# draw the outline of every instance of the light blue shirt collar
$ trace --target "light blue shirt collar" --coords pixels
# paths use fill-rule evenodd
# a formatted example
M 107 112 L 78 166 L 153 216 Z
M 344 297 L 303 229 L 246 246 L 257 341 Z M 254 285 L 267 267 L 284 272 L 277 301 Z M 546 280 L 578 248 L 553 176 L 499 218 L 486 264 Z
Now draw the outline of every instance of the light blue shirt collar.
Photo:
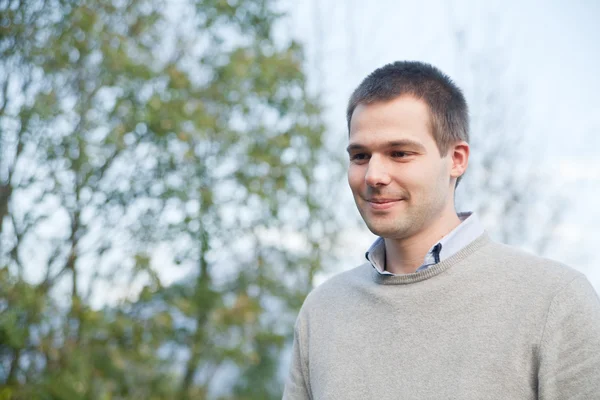
M 476 214 L 469 212 L 462 212 L 457 215 L 461 221 L 458 226 L 445 236 L 428 251 L 426 255 L 423 263 L 417 270 L 417 272 L 422 271 L 450 257 L 458 252 L 484 233 L 484 228 Z M 379 237 L 371 246 L 365 256 L 378 273 L 385 275 L 396 275 L 385 270 L 385 243 L 383 238 Z

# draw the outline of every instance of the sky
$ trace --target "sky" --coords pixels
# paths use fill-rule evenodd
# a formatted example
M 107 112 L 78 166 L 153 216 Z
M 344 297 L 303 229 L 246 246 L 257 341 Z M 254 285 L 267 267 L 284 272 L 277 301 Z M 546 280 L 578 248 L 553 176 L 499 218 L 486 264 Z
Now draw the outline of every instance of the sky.
M 363 2 L 356 0 L 313 0 L 306 2 L 283 0 L 279 4 L 289 15 L 278 28 L 283 42 L 291 36 L 305 45 L 306 67 L 313 91 L 320 93 L 326 111 L 325 117 L 329 127 L 326 139 L 335 150 L 344 156 L 346 143 L 345 108 L 348 96 L 367 74 L 386 63 L 398 60 L 420 60 L 432 63 L 451 76 L 461 86 L 471 79 L 457 50 L 455 31 L 461 29 L 471 52 L 479 53 L 496 60 L 507 68 L 501 82 L 523 86 L 517 100 L 527 124 L 525 153 L 530 155 L 548 177 L 549 192 L 557 192 L 567 198 L 565 214 L 557 230 L 557 237 L 548 255 L 585 273 L 600 293 L 600 256 L 595 251 L 600 222 L 600 210 L 597 205 L 600 194 L 600 104 L 600 74 L 595 73 L 600 61 L 600 29 L 596 23 L 600 16 L 600 2 L 577 0 L 567 3 L 556 1 L 459 1 L 425 0 L 419 2 L 390 0 Z M 375 238 L 361 223 L 348 188 L 344 185 L 336 195 L 348 220 L 355 220 L 358 224 L 343 228 L 341 244 L 333 256 L 338 261 L 317 278 L 317 285 L 335 273 L 352 268 L 364 262 L 364 253 Z M 166 246 L 158 246 L 152 264 L 161 266 L 161 279 L 167 284 L 184 278 L 189 270 L 171 265 L 171 252 Z M 110 299 L 103 294 L 98 297 L 97 304 L 115 301 L 124 295 L 120 291 L 112 290 Z M 496 75 L 483 73 L 475 84 L 485 84 L 499 79 Z M 472 132 L 483 136 L 487 132 Z
M 529 157 L 547 178 L 544 185 L 549 193 L 557 193 L 566 199 L 562 220 L 557 228 L 556 237 L 547 255 L 583 272 L 600 293 L 600 255 L 596 251 L 600 220 L 598 201 L 600 194 L 600 77 L 597 72 L 600 61 L 600 3 L 592 0 L 560 1 L 454 1 L 428 0 L 419 2 L 391 1 L 360 2 L 356 0 L 329 0 L 285 3 L 289 14 L 286 29 L 306 46 L 307 68 L 313 89 L 320 93 L 327 110 L 326 119 L 329 126 L 328 141 L 342 151 L 345 132 L 344 109 L 349 94 L 368 73 L 386 63 L 397 60 L 420 60 L 434 64 L 450 76 L 461 86 L 472 78 L 464 67 L 465 60 L 458 51 L 454 31 L 462 30 L 470 52 L 482 54 L 504 66 L 502 78 L 493 71 L 479 73 L 477 84 L 484 85 L 497 79 L 519 88 L 514 99 L 523 118 L 523 157 Z M 340 254 L 344 255 L 336 266 L 319 278 L 320 283 L 333 273 L 348 269 L 363 262 L 365 252 L 374 237 L 363 227 L 346 231 Z M 357 219 L 348 189 L 337 194 Z M 549 199 L 539 198 L 540 203 Z M 482 135 L 486 132 L 472 132 Z

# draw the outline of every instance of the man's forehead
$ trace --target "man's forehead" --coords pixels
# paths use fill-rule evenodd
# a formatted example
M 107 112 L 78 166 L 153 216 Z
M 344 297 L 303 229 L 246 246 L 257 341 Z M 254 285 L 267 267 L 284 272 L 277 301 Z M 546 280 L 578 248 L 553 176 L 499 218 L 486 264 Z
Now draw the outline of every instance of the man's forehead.
M 362 103 L 357 106 L 353 112 L 349 127 L 350 133 L 354 130 L 361 129 L 365 126 L 374 127 L 380 124 L 423 124 L 429 125 L 431 118 L 431 113 L 428 105 L 423 101 L 410 96 L 403 96 L 387 101 L 381 101 L 370 103 Z

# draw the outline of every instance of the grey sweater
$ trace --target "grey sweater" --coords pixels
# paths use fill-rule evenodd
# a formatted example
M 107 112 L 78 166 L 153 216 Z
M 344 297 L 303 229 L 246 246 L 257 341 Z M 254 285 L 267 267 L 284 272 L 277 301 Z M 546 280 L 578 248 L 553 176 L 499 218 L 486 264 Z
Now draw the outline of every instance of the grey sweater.
M 365 400 L 366 399 L 600 399 L 600 301 L 592 286 L 583 275 L 554 261 L 542 259 L 492 241 L 484 234 L 455 255 L 424 271 L 400 276 L 379 275 L 368 263 L 332 278 L 311 292 L 305 301 L 296 323 L 292 361 L 283 399 Z

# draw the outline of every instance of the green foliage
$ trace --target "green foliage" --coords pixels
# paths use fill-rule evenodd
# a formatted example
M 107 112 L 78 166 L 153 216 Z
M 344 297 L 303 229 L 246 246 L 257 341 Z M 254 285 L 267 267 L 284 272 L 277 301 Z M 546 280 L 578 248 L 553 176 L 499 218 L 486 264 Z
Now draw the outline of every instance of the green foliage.
M 339 177 L 339 170 L 324 146 L 319 104 L 306 90 L 301 46 L 289 39 L 275 38 L 272 30 L 282 20 L 270 0 L 234 1 L 213 0 L 170 3 L 152 0 L 96 1 L 54 0 L 26 1 L 0 1 L 0 311 L 0 398 L 22 399 L 268 399 L 281 398 L 281 354 L 290 338 L 295 314 L 335 240 L 336 224 L 328 210 L 329 192 Z M 175 272 L 186 277 L 174 282 L 169 276 Z

